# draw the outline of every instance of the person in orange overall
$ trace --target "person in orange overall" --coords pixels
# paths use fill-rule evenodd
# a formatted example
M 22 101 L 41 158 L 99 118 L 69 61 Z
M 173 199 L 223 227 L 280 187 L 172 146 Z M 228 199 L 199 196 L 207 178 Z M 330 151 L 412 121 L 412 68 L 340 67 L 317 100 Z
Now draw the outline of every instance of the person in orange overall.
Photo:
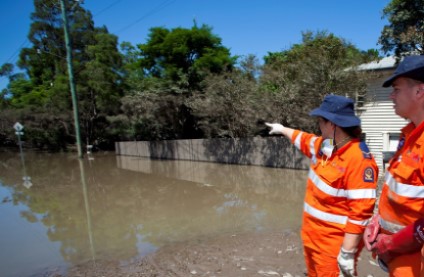
M 424 276 L 423 256 L 424 228 L 424 89 L 424 56 L 408 56 L 403 59 L 392 76 L 383 83 L 383 87 L 394 87 L 390 97 L 394 104 L 394 109 L 396 114 L 411 121 L 401 130 L 401 135 L 396 153 L 390 161 L 379 201 L 378 211 L 364 233 L 364 240 L 366 248 L 374 254 L 382 268 L 392 276 L 406 277 L 411 276 Z
M 359 118 L 354 115 L 354 102 L 350 99 L 342 96 L 332 95 L 327 95 L 320 106 L 309 114 L 317 117 L 319 125 L 321 136 L 289 128 L 277 123 L 265 123 L 271 129 L 270 134 L 280 134 L 285 136 L 305 155 L 311 160 L 306 189 L 301 234 L 304 250 L 304 256 L 307 269 L 307 276 L 312 277 L 317 276 L 322 277 L 357 276 L 357 260 L 363 246 L 362 235 L 367 224 L 373 213 L 376 197 L 376 188 L 378 173 L 378 167 L 366 144 L 360 140 L 361 131 Z

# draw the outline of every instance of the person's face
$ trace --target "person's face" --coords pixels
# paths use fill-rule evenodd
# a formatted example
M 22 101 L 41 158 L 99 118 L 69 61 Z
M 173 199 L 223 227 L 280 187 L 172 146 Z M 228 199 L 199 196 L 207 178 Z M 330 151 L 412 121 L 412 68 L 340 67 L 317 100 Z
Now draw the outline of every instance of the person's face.
M 321 117 L 318 117 L 318 122 L 322 137 L 325 139 L 329 138 L 333 139 L 335 125 L 331 122 Z
M 404 118 L 410 119 L 412 116 L 418 112 L 420 102 L 418 97 L 418 93 L 420 93 L 420 85 L 414 82 L 407 78 L 403 77 L 399 77 L 392 83 L 393 90 L 390 95 L 390 99 L 394 102 L 394 109 L 396 114 Z

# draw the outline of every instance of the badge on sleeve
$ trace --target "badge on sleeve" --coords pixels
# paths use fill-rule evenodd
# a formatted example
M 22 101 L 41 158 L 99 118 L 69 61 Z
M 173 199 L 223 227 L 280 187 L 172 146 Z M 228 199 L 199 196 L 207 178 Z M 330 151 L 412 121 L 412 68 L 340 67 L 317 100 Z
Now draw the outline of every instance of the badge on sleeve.
M 366 182 L 374 182 L 375 175 L 374 177 L 374 171 L 372 167 L 368 167 L 366 168 L 365 169 L 363 175 L 363 181 Z

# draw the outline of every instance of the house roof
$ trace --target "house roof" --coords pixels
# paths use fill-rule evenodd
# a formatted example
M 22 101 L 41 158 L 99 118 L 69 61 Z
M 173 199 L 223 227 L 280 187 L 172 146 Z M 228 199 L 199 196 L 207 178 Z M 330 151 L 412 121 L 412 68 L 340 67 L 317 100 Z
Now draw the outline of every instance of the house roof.
M 357 67 L 358 70 L 374 70 L 389 69 L 394 68 L 396 64 L 396 60 L 394 56 L 388 56 L 390 57 L 385 57 L 380 60 L 371 62 L 370 63 L 362 64 Z

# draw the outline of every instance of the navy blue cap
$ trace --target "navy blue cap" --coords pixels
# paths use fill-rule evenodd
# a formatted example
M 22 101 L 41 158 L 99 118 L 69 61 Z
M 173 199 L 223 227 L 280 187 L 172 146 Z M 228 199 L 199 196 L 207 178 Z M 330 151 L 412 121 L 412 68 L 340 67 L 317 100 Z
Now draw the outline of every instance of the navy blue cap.
M 355 115 L 354 108 L 354 103 L 352 99 L 337 95 L 327 95 L 320 106 L 310 112 L 310 116 L 319 116 L 324 118 L 332 122 L 338 126 L 343 127 L 347 127 L 360 126 L 361 122 L 359 118 Z
M 417 80 L 424 82 L 424 55 L 416 55 L 414 56 L 408 56 L 403 59 L 399 64 L 392 76 L 385 81 L 382 86 L 387 87 L 391 86 L 394 81 L 399 77 L 405 77 Z

